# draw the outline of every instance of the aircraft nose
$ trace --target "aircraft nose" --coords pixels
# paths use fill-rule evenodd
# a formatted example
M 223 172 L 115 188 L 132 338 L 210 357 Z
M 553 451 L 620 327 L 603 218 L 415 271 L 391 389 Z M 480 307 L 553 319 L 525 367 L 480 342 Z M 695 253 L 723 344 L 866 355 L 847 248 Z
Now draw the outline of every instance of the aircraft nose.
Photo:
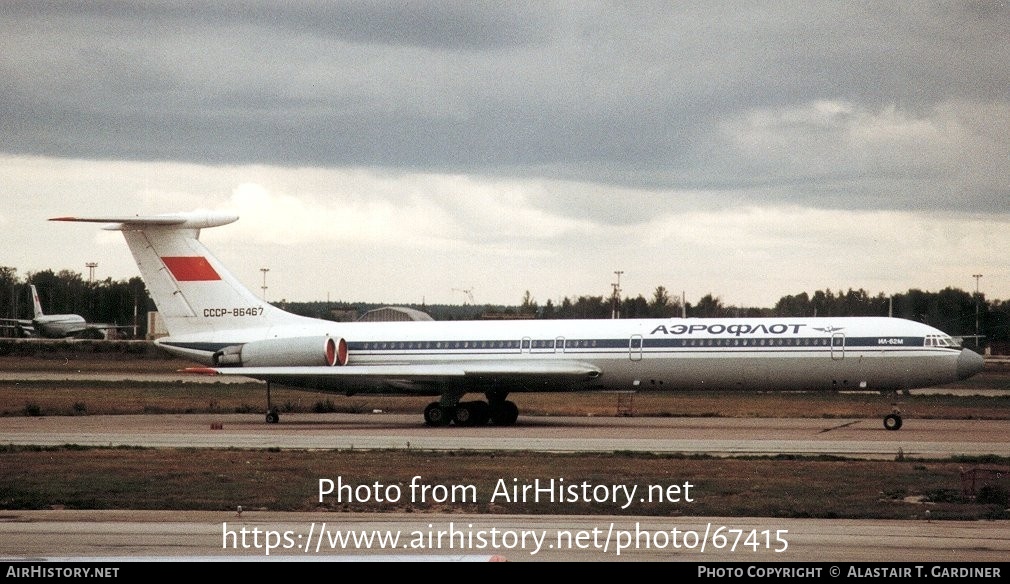
M 957 361 L 957 376 L 959 380 L 964 380 L 982 371 L 984 364 L 984 360 L 982 356 L 968 349 L 963 349 Z

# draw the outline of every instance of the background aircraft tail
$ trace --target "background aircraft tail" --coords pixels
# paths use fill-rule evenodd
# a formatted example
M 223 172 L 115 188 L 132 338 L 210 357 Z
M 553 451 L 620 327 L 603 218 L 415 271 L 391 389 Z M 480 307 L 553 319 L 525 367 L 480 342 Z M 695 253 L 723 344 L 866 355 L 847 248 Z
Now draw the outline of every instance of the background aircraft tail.
M 90 218 L 64 217 L 50 219 L 56 221 L 112 223 L 103 229 L 122 231 L 152 298 L 170 335 L 175 336 L 239 329 L 263 328 L 296 323 L 305 319 L 276 308 L 259 298 L 235 278 L 199 240 L 200 229 L 229 224 L 237 220 L 238 216 L 207 212 L 194 212 L 151 216 Z
M 30 285 L 33 304 L 33 308 L 34 318 L 38 319 L 44 315 L 39 296 L 35 284 Z

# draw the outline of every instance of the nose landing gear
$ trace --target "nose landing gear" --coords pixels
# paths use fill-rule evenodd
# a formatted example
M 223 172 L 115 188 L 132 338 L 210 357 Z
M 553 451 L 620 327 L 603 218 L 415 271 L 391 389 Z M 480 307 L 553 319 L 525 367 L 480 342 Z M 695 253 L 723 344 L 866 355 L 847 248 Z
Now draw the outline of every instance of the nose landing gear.
M 895 412 L 884 417 L 883 421 L 885 429 L 891 431 L 895 431 L 899 430 L 902 426 L 902 418 L 899 412 Z

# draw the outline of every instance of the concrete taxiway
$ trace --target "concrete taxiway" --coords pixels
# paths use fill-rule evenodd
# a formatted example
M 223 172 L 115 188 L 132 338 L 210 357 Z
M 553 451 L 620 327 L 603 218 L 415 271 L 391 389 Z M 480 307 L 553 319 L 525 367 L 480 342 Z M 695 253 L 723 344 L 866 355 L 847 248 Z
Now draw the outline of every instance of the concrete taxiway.
M 93 559 L 131 560 L 200 559 L 213 561 L 291 559 L 318 561 L 404 559 L 550 561 L 816 562 L 1005 562 L 1010 555 L 1010 522 L 839 520 L 720 517 L 641 517 L 537 515 L 408 514 L 122 511 L 7 511 L 0 514 L 0 558 Z
M 471 515 L 467 514 L 333 513 L 142 511 L 0 510 L 0 560 L 14 558 L 103 561 L 419 561 L 642 561 L 787 563 L 792 562 L 984 562 L 996 565 L 1010 557 L 1010 521 L 841 520 L 757 518 Z M 0 444 L 224 448 L 490 450 L 570 452 L 630 451 L 724 455 L 824 454 L 881 459 L 993 454 L 1010 457 L 1010 422 L 998 420 L 942 420 L 907 418 L 901 431 L 887 432 L 879 419 L 522 417 L 514 427 L 427 428 L 418 414 L 283 414 L 280 424 L 265 424 L 262 414 L 220 414 L 11 417 L 0 418 Z M 340 544 L 350 534 L 373 538 L 370 543 Z
M 900 431 L 887 431 L 877 419 L 807 419 L 525 417 L 512 427 L 430 428 L 422 424 L 419 415 L 373 414 L 284 414 L 280 424 L 266 424 L 259 414 L 126 415 L 120 416 L 34 417 L 0 417 L 0 444 L 31 445 L 61 445 L 226 448 L 354 449 L 489 450 L 572 452 L 601 452 L 630 451 L 664 453 L 699 453 L 716 455 L 829 454 L 889 460 L 901 455 L 927 458 L 992 454 L 1010 457 L 1010 420 L 908 420 Z

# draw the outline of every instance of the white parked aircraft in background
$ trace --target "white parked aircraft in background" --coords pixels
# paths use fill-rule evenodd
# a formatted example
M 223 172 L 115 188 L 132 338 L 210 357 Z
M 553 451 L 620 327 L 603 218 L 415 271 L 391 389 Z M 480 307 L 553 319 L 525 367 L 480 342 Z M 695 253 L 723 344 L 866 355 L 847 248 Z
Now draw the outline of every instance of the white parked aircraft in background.
M 2 319 L 3 322 L 9 322 L 14 324 L 20 334 L 27 337 L 62 338 L 80 338 L 103 339 L 108 337 L 108 331 L 116 329 L 133 328 L 132 326 L 125 326 L 87 322 L 84 317 L 76 314 L 54 314 L 46 315 L 43 311 L 36 286 L 30 285 L 33 303 L 34 318 L 30 320 L 24 319 Z
M 193 371 L 261 379 L 269 382 L 315 390 L 343 392 L 394 392 L 441 396 L 423 411 L 428 425 L 514 424 L 519 410 L 507 397 L 512 392 L 604 390 L 875 390 L 886 391 L 933 386 L 967 378 L 983 370 L 983 357 L 957 345 L 949 335 L 924 324 L 900 319 L 876 317 L 578 320 L 442 321 L 339 323 L 294 315 L 266 303 L 239 282 L 199 241 L 200 230 L 232 223 L 239 217 L 206 211 L 152 216 L 83 218 L 62 216 L 51 220 L 112 223 L 104 228 L 122 231 L 170 335 L 156 342 L 166 350 L 208 365 Z M 885 418 L 885 428 L 897 430 L 903 421 L 896 411 Z M 278 414 L 268 399 L 267 422 L 277 422 Z M 466 394 L 483 394 L 486 400 L 461 401 Z

